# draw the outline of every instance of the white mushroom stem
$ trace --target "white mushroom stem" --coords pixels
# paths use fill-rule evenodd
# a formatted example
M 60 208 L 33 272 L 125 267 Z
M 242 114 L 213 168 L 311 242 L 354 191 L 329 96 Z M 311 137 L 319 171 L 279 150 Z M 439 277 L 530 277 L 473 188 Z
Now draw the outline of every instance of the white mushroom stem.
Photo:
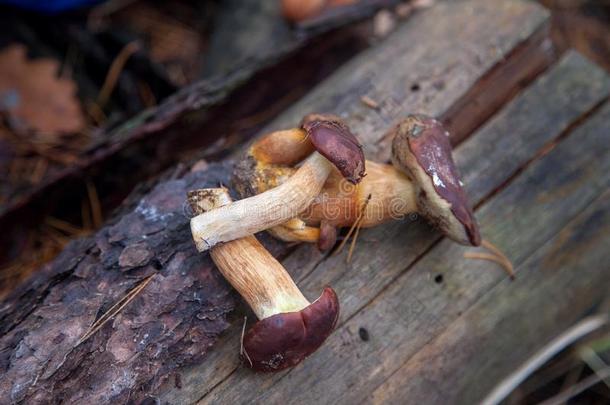
M 204 251 L 221 242 L 225 242 L 251 235 L 282 223 L 297 216 L 310 205 L 312 201 L 320 192 L 333 167 L 331 163 L 318 152 L 314 152 L 307 158 L 299 169 L 284 183 L 263 193 L 208 211 L 191 219 L 191 229 L 198 251 Z
M 230 284 L 236 289 L 249 305 L 260 320 L 279 313 L 300 311 L 310 305 L 309 301 L 305 298 L 283 266 L 262 246 L 255 237 L 250 235 L 236 240 L 217 245 L 211 249 L 210 254 L 212 259 L 220 271 Z M 211 210 L 215 208 L 230 205 L 231 199 L 226 188 L 198 190 L 202 196 L 200 200 L 192 203 L 200 210 Z M 192 218 L 191 224 L 196 219 Z

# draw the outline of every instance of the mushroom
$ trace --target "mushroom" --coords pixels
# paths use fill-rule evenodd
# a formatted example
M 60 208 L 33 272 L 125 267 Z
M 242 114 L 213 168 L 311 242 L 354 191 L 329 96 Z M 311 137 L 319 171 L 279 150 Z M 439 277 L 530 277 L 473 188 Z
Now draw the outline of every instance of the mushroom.
M 438 120 L 422 115 L 411 115 L 397 125 L 393 130 L 394 136 L 392 146 L 392 164 L 409 176 L 415 188 L 416 196 L 416 203 L 420 214 L 424 216 L 450 238 L 462 244 L 477 246 L 481 243 L 479 228 L 460 181 L 458 172 L 452 157 L 449 133 Z
M 296 365 L 313 352 L 323 343 L 333 330 L 339 315 L 339 304 L 336 294 L 332 288 L 326 287 L 319 298 L 312 303 L 305 298 L 283 266 L 265 249 L 255 237 L 251 235 L 214 246 L 210 251 L 211 258 L 223 275 L 240 294 L 254 311 L 259 321 L 251 327 L 243 337 L 243 356 L 248 366 L 257 371 L 276 371 Z M 230 204 L 231 198 L 226 188 L 212 188 L 192 191 L 188 193 L 188 200 L 193 212 L 198 213 L 207 211 Z
M 271 234 L 283 240 L 292 241 L 316 242 L 320 245 L 332 246 L 327 239 L 321 244 L 324 235 L 333 234 L 327 230 L 337 227 L 352 226 L 360 218 L 359 227 L 370 227 L 417 212 L 435 225 L 448 237 L 462 244 L 478 246 L 481 242 L 478 226 L 461 185 L 456 167 L 452 158 L 448 133 L 439 121 L 422 115 L 411 115 L 394 127 L 388 135 L 393 137 L 392 150 L 392 165 L 366 161 L 367 175 L 357 186 L 348 185 L 335 170 L 330 174 L 320 194 L 298 218 L 300 222 L 291 221 L 291 226 L 281 225 L 269 230 Z M 251 170 L 245 170 L 243 166 L 237 169 L 233 180 L 237 189 L 243 196 L 264 192 L 289 178 L 294 169 L 288 165 L 308 148 L 306 141 L 292 142 L 278 132 L 269 135 L 250 148 L 250 157 L 255 160 L 261 152 L 253 153 L 273 139 L 284 138 L 281 143 L 282 155 L 291 157 L 280 162 L 275 160 L 250 166 Z
M 270 171 L 265 176 L 265 181 L 280 184 L 267 191 L 200 214 L 191 220 L 191 227 L 198 250 L 203 251 L 212 247 L 220 242 L 226 242 L 253 234 L 281 224 L 295 217 L 309 206 L 314 198 L 319 194 L 334 166 L 349 183 L 357 184 L 364 175 L 365 170 L 364 157 L 361 146 L 345 124 L 338 117 L 315 114 L 303 121 L 301 129 L 287 131 L 284 135 L 293 141 L 298 139 L 305 140 L 310 144 L 309 155 L 298 169 L 289 176 L 283 176 L 281 170 Z M 259 149 L 258 157 L 263 160 L 271 158 L 278 159 L 274 142 L 270 142 L 267 149 Z M 294 154 L 283 159 L 285 162 L 295 158 Z M 283 137 L 276 134 L 270 139 Z M 276 178 L 272 180 L 271 171 Z

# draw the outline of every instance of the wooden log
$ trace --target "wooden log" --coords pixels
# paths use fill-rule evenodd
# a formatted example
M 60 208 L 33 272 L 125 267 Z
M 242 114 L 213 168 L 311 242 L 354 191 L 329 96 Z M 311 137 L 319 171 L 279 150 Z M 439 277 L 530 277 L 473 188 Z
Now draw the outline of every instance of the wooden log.
M 608 150 L 601 151 L 598 146 L 608 142 L 607 121 L 610 116 L 610 104 L 603 109 L 543 158 L 533 164 L 512 184 L 480 210 L 485 231 L 503 246 L 516 265 L 517 282 L 511 283 L 489 273 L 494 266 L 460 259 L 458 251 L 442 244 L 438 246 L 436 258 L 429 256 L 410 271 L 443 275 L 443 284 L 437 288 L 441 293 L 433 301 L 417 299 L 439 314 L 434 330 L 443 334 L 430 333 L 427 337 L 441 336 L 416 348 L 406 342 L 404 358 L 408 359 L 390 379 L 374 391 L 374 396 L 382 396 L 387 389 L 387 398 L 396 400 L 409 391 L 409 399 L 414 402 L 424 394 L 433 403 L 441 401 L 478 402 L 505 375 L 528 356 L 608 296 L 609 276 L 603 249 L 610 231 L 607 215 L 599 215 L 604 203 L 608 201 L 607 191 L 610 177 L 605 174 L 610 164 Z M 451 361 L 443 354 L 436 358 L 444 364 L 439 368 L 432 363 L 420 362 L 420 376 L 433 391 L 423 394 L 423 386 L 413 390 L 405 371 L 427 356 L 431 347 L 444 340 L 464 318 L 479 322 L 480 328 L 470 323 L 468 338 L 462 334 L 452 338 L 469 359 L 466 368 L 461 362 L 460 371 L 455 372 L 460 356 Z M 477 386 L 465 384 L 477 375 Z M 441 349 L 450 356 L 452 343 Z M 410 330 L 417 327 L 418 321 L 408 326 Z M 431 378 L 431 369 L 439 378 Z M 474 346 L 472 339 L 481 339 Z M 393 387 L 399 384 L 403 387 L 398 390 Z M 477 321 L 469 313 L 477 314 Z M 440 381 L 447 375 L 450 380 Z M 491 326 L 496 321 L 498 328 Z
M 505 278 L 503 272 L 484 262 L 467 261 L 461 258 L 464 248 L 445 240 L 439 243 L 438 237 L 420 222 L 394 223 L 364 232 L 350 266 L 345 265 L 343 255 L 304 266 L 290 257 L 283 263 L 299 277 L 299 285 L 306 295 L 326 284 L 332 284 L 341 298 L 342 312 L 338 329 L 318 352 L 299 367 L 287 373 L 271 376 L 251 375 L 240 369 L 234 372 L 226 363 L 236 362 L 228 356 L 217 354 L 227 345 L 237 344 L 235 337 L 223 339 L 204 368 L 197 368 L 199 391 L 210 391 L 201 401 L 206 403 L 221 400 L 244 402 L 254 400 L 275 402 L 287 397 L 297 401 L 338 401 L 349 403 L 362 399 L 394 372 L 404 361 L 448 323 L 471 305 L 491 287 Z M 604 73 L 576 54 L 570 53 L 558 65 L 525 91 L 455 152 L 458 164 L 466 176 L 469 193 L 484 206 L 476 213 L 483 227 L 483 235 L 499 244 L 517 265 L 557 232 L 596 197 L 607 183 L 608 175 L 599 173 L 607 171 L 607 151 L 592 150 L 607 136 L 599 129 L 584 139 L 582 133 L 575 133 L 557 150 L 516 178 L 509 187 L 487 203 L 485 198 L 496 195 L 496 186 L 512 178 L 522 167 L 565 136 L 572 124 L 598 108 L 610 90 L 610 81 Z M 205 373 L 207 369 L 220 370 L 230 369 L 232 373 L 222 382 Z M 182 398 L 183 392 L 175 391 L 170 394 Z M 607 118 L 604 113 L 596 122 L 602 122 Z M 301 274 L 298 270 L 301 266 L 309 270 Z M 256 387 L 267 387 L 264 394 Z M 564 165 L 569 160 L 574 166 Z
M 457 319 L 441 334 L 421 349 L 373 392 L 370 399 L 374 403 L 479 403 L 497 384 L 548 342 L 599 306 L 610 294 L 607 251 L 610 239 L 610 194 L 607 189 L 556 235 L 537 250 L 520 267 L 518 280 L 514 283 L 503 281 Z

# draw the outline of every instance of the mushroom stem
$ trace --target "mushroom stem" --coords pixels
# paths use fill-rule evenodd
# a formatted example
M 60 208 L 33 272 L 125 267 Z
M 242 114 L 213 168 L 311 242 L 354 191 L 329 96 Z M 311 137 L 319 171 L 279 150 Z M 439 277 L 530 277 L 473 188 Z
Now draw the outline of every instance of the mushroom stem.
M 414 187 L 410 179 L 406 175 L 390 165 L 366 161 L 367 175 L 356 187 L 346 182 L 336 170 L 330 175 L 319 196 L 299 217 L 309 224 L 317 224 L 324 220 L 337 227 L 344 227 L 353 225 L 361 212 L 364 202 L 369 200 L 363 212 L 360 226 L 365 228 L 372 227 L 393 220 L 399 219 L 405 216 L 418 211 L 417 200 Z
M 191 221 L 191 228 L 197 249 L 201 252 L 206 250 L 220 242 L 225 242 L 244 237 L 280 224 L 296 216 L 310 205 L 314 197 L 319 194 L 332 168 L 331 163 L 318 152 L 314 152 L 308 157 L 300 168 L 284 183 L 263 193 L 234 202 L 206 212 L 194 217 Z
M 401 219 L 410 214 L 418 212 L 417 199 L 412 181 L 402 172 L 391 165 L 366 161 L 367 176 L 356 186 L 346 181 L 338 170 L 333 169 L 320 193 L 304 211 L 299 213 L 298 217 L 267 230 L 275 237 L 286 242 L 298 242 L 319 243 L 321 250 L 325 247 L 331 247 L 334 243 L 332 239 L 320 241 L 329 232 L 322 232 L 317 226 L 324 222 L 328 228 L 352 226 L 360 214 L 365 201 L 369 200 L 362 214 L 360 227 L 369 228 L 393 220 Z M 256 178 L 257 183 L 254 187 L 261 193 L 272 189 L 284 180 L 290 178 L 287 167 L 277 165 L 265 167 Z M 269 179 L 268 185 L 265 179 Z
M 211 250 L 210 255 L 222 274 L 239 293 L 249 305 L 260 320 L 279 313 L 300 311 L 311 304 L 303 295 L 284 268 L 258 241 L 253 235 L 222 244 L 218 245 Z
M 330 287 L 326 287 L 320 297 L 312 303 L 305 298 L 282 265 L 260 244 L 254 236 L 247 236 L 213 247 L 210 252 L 211 257 L 222 274 L 247 302 L 260 320 L 242 337 L 242 351 L 252 369 L 263 371 L 275 371 L 296 365 L 318 348 L 332 332 L 338 318 L 339 306 L 336 294 Z M 191 208 L 197 213 L 226 206 L 232 201 L 226 188 L 214 188 L 189 192 L 188 198 Z
M 236 289 L 249 305 L 260 320 L 279 313 L 299 311 L 310 305 L 309 301 L 305 298 L 283 266 L 263 247 L 254 236 L 247 236 L 222 244 L 216 245 L 210 252 L 212 259 L 228 282 Z M 209 189 L 199 190 L 190 193 L 189 199 L 194 212 L 206 211 L 225 206 L 230 203 L 231 199 L 226 188 Z M 196 218 L 191 219 L 191 226 Z

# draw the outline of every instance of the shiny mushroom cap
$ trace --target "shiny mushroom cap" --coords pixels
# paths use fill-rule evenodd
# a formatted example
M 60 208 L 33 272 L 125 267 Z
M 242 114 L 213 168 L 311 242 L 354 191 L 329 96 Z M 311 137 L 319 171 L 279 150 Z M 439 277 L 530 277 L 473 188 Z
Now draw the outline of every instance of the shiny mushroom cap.
M 247 151 L 245 156 L 239 160 L 234 170 L 232 181 L 240 196 L 244 198 L 259 194 L 284 182 L 296 171 L 295 165 L 317 150 L 335 166 L 347 180 L 353 183 L 358 183 L 365 174 L 365 160 L 362 147 L 344 122 L 338 116 L 322 114 L 309 114 L 302 120 L 300 128 L 272 132 L 255 141 Z
M 307 133 L 316 150 L 330 161 L 341 173 L 344 178 L 353 184 L 357 184 L 365 175 L 365 160 L 361 145 L 345 123 L 338 116 L 323 114 L 308 114 L 302 121 L 302 127 Z
M 398 124 L 393 130 L 394 135 L 392 147 L 392 161 L 395 166 L 409 176 L 416 186 L 418 208 L 420 212 L 450 238 L 462 244 L 477 246 L 481 244 L 481 239 L 478 226 L 459 179 L 459 175 L 452 158 L 449 134 L 440 122 L 433 118 L 421 115 L 411 115 Z
M 314 302 L 299 312 L 280 313 L 258 321 L 245 335 L 243 341 L 245 364 L 258 371 L 271 372 L 294 366 L 318 349 L 334 329 L 339 313 L 339 303 L 336 294 L 332 288 L 326 287 L 320 297 Z

